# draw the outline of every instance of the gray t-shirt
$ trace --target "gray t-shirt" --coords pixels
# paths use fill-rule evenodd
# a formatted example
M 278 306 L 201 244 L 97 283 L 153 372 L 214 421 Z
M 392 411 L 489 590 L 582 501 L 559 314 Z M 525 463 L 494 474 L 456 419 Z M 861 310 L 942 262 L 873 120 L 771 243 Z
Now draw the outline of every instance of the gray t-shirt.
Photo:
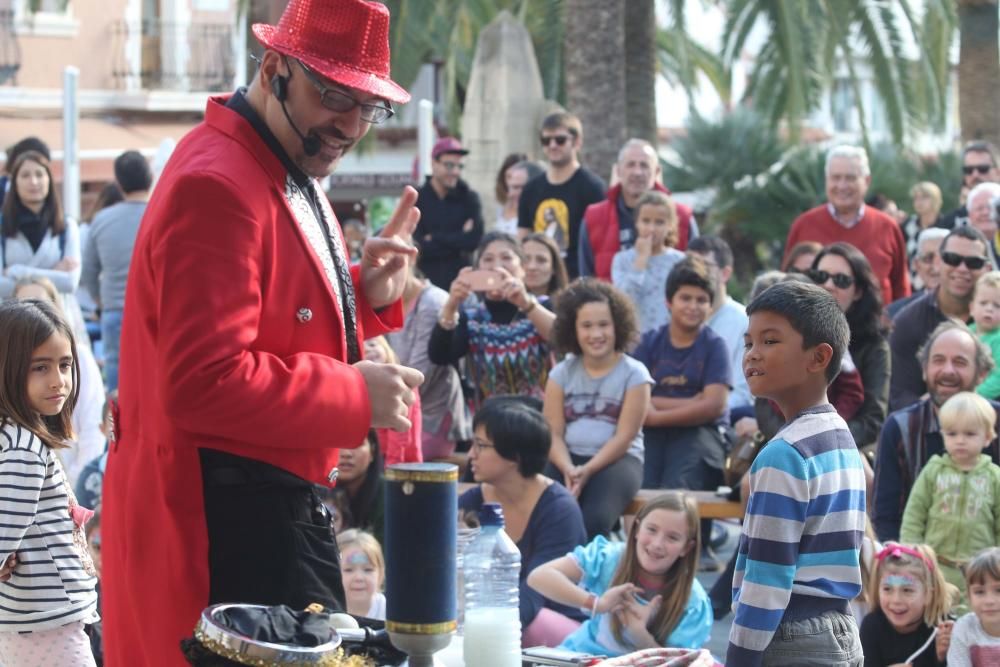
M 94 217 L 83 254 L 81 283 L 95 299 L 100 298 L 102 309 L 107 310 L 123 310 L 126 285 L 133 249 L 141 220 L 147 205 L 145 201 L 125 201 L 101 210 Z
M 562 388 L 564 395 L 564 416 L 566 424 L 565 441 L 570 452 L 575 455 L 593 457 L 615 433 L 626 392 L 633 387 L 643 384 L 653 385 L 653 381 L 645 365 L 626 355 L 622 355 L 617 365 L 605 375 L 597 378 L 591 377 L 585 369 L 581 357 L 569 355 L 550 371 L 549 377 Z M 643 462 L 643 434 L 640 428 L 638 433 L 629 445 L 628 454 Z
M 970 612 L 960 618 L 955 624 L 947 656 L 947 663 L 949 667 L 981 667 L 992 666 L 1000 664 L 1000 638 L 986 632 L 977 616 Z

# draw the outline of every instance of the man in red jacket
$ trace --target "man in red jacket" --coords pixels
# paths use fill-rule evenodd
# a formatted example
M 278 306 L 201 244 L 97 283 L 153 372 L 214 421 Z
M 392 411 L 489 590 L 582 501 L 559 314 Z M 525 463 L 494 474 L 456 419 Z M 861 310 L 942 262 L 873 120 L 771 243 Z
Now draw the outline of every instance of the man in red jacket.
M 416 192 L 409 188 L 383 234 L 366 242 L 360 264 L 351 268 L 337 221 L 319 182 L 373 125 L 392 115 L 391 102 L 405 103 L 410 96 L 389 78 L 388 11 L 383 4 L 358 0 L 292 0 L 277 26 L 257 24 L 252 29 L 266 50 L 250 88 L 209 100 L 204 121 L 180 142 L 153 193 L 137 239 L 126 298 L 121 353 L 120 406 L 109 456 L 103 506 L 104 633 L 108 666 L 186 665 L 177 643 L 191 634 L 202 608 L 220 601 L 286 605 L 301 609 L 314 601 L 336 609 L 344 604 L 336 546 L 314 485 L 335 483 L 338 448 L 358 447 L 371 427 L 410 428 L 406 416 L 420 372 L 361 360 L 363 340 L 402 325 L 400 298 L 414 250 L 407 240 L 417 222 Z
M 799 242 L 816 241 L 824 246 L 839 241 L 853 245 L 867 258 L 880 285 L 883 304 L 888 304 L 911 293 L 906 247 L 900 226 L 893 218 L 863 203 L 871 180 L 868 158 L 864 148 L 842 145 L 829 150 L 826 162 L 826 186 L 827 202 L 800 215 L 794 222 L 789 232 L 785 247 L 785 257 Z
M 611 264 L 616 251 L 633 247 L 636 236 L 634 217 L 634 207 L 643 194 L 653 189 L 669 194 L 669 190 L 660 183 L 661 170 L 656 150 L 649 142 L 639 139 L 630 139 L 621 147 L 616 165 L 616 171 L 619 182 L 609 189 L 605 200 L 591 205 L 586 209 L 580 233 L 579 250 L 579 275 L 584 276 L 594 276 L 607 281 L 611 281 Z M 688 241 L 698 235 L 698 228 L 691 209 L 685 205 L 675 202 L 678 220 L 678 238 L 677 249 L 682 251 L 687 248 Z

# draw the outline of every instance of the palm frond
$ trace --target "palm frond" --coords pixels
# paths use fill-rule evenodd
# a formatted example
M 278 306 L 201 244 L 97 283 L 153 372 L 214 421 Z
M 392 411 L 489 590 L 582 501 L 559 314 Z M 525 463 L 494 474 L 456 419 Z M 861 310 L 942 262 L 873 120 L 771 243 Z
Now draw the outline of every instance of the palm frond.
M 725 105 L 729 105 L 731 98 L 731 74 L 716 54 L 691 39 L 689 35 L 677 26 L 657 30 L 657 57 L 659 65 L 659 73 L 673 85 L 682 87 L 688 96 L 690 105 L 694 103 L 694 91 L 698 85 L 698 74 L 703 74 Z

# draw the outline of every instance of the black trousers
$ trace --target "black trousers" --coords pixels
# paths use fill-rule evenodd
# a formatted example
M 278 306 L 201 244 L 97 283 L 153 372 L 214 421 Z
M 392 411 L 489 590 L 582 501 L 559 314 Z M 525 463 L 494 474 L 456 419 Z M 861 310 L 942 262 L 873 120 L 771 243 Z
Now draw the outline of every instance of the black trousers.
M 634 457 L 626 454 L 593 475 L 585 486 L 579 498 L 579 504 L 583 515 L 588 541 L 599 535 L 608 536 L 640 488 L 642 477 L 642 464 Z M 545 474 L 561 484 L 565 481 L 556 467 L 551 462 L 546 465 Z M 570 453 L 573 465 L 583 465 L 593 457 L 580 456 Z
M 200 449 L 200 456 L 209 547 L 210 603 L 235 602 L 268 605 L 284 604 L 298 611 L 315 602 L 336 610 L 346 609 L 337 546 L 331 528 L 329 515 L 313 485 L 295 475 L 261 462 L 210 449 Z

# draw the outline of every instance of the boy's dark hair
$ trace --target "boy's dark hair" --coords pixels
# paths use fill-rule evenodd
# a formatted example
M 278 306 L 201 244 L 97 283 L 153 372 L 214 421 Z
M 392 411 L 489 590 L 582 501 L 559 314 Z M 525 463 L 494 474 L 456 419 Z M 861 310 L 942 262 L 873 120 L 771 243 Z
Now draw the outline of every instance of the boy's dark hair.
M 710 303 L 714 303 L 715 297 L 715 290 L 709 274 L 708 268 L 704 260 L 697 255 L 688 255 L 674 266 L 668 275 L 665 290 L 667 302 L 671 301 L 679 289 L 684 286 L 692 286 L 703 290 L 708 294 Z
M 547 130 L 566 129 L 573 137 L 578 138 L 582 136 L 582 125 L 578 117 L 566 111 L 556 111 L 548 115 L 542 120 L 541 130 Z
M 581 307 L 588 303 L 599 302 L 608 304 L 614 325 L 615 339 L 615 350 L 621 352 L 626 350 L 638 335 L 638 325 L 635 310 L 631 299 L 610 284 L 593 278 L 581 278 L 573 282 L 555 298 L 555 313 L 556 317 L 553 327 L 552 340 L 556 348 L 563 353 L 583 354 L 576 336 L 576 318 Z
M 47 160 L 51 160 L 50 150 L 47 144 L 39 138 L 34 136 L 29 136 L 17 142 L 7 149 L 6 154 L 6 164 L 11 167 L 17 159 L 23 153 L 31 151 L 39 153 L 44 156 Z
M 136 150 L 129 150 L 118 156 L 114 163 L 115 179 L 124 194 L 149 190 L 152 184 L 152 173 L 146 158 Z
M 734 256 L 731 248 L 725 240 L 718 236 L 702 235 L 690 240 L 687 247 L 688 250 L 704 254 L 711 254 L 716 263 L 720 269 L 728 268 L 734 266 Z
M 79 396 L 79 363 L 72 329 L 51 304 L 40 300 L 11 300 L 0 304 L 0 339 L 3 352 L 0 356 L 0 422 L 9 420 L 30 430 L 49 447 L 54 449 L 68 447 L 67 441 L 74 437 L 71 417 Z M 41 416 L 30 405 L 26 390 L 33 352 L 57 332 L 69 339 L 73 358 L 72 369 L 73 387 L 61 411 L 54 416 Z
M 850 342 L 850 331 L 846 319 L 833 296 L 819 286 L 796 281 L 778 283 L 768 288 L 755 298 L 747 308 L 748 317 L 757 312 L 771 312 L 784 318 L 802 336 L 804 350 L 825 343 L 831 346 L 833 353 L 825 373 L 828 385 L 840 371 L 842 358 Z
M 487 399 L 476 412 L 472 428 L 477 429 L 481 426 L 492 441 L 497 454 L 503 458 L 517 463 L 519 473 L 527 479 L 542 472 L 547 462 L 551 443 L 551 433 L 548 425 L 540 411 L 519 396 L 509 395 L 499 395 Z

